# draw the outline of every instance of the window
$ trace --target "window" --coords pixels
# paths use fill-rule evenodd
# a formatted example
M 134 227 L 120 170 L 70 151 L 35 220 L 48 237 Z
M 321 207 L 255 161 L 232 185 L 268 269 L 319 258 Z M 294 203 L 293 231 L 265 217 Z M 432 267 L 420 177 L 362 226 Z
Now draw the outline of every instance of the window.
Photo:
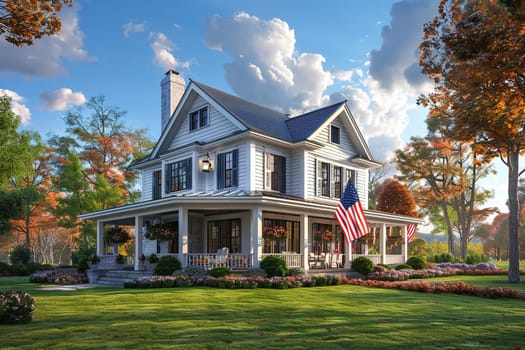
M 190 127 L 190 131 L 196 130 L 200 128 L 206 127 L 209 123 L 208 112 L 208 107 L 205 107 L 190 113 L 190 119 L 189 123 Z
M 286 238 L 275 241 L 264 241 L 263 252 L 266 253 L 279 253 L 283 251 L 299 253 L 300 251 L 300 226 L 298 221 L 294 221 L 278 219 L 263 219 L 263 227 L 281 227 L 285 229 L 286 233 Z
M 282 193 L 286 192 L 286 157 L 270 154 L 266 154 L 265 179 L 265 187 L 274 191 L 278 191 Z
M 162 196 L 162 172 L 161 170 L 157 170 L 153 172 L 153 182 L 152 195 L 152 199 L 160 199 Z
M 326 162 L 316 160 L 316 164 L 315 168 L 316 174 L 315 192 L 317 197 L 341 198 L 347 185 L 348 181 L 352 181 L 352 183 L 357 189 L 357 174 L 356 170 L 349 169 Z
M 331 143 L 338 144 L 340 144 L 340 128 L 332 125 L 330 131 L 330 135 Z
M 217 165 L 217 185 L 218 189 L 238 186 L 238 150 L 233 150 L 233 151 L 225 153 L 218 154 Z
M 187 159 L 167 164 L 166 167 L 166 193 L 169 193 L 178 191 L 191 189 L 192 185 L 192 162 L 191 157 Z
M 321 162 L 321 189 L 320 187 L 321 192 L 321 196 L 330 197 L 330 165 L 329 163 Z
M 342 194 L 344 190 L 344 186 L 342 179 L 343 173 L 343 169 L 342 167 L 334 166 L 334 197 L 337 198 L 341 198 Z
M 230 220 L 212 221 L 208 222 L 208 231 L 207 235 L 208 237 L 207 241 L 208 253 L 215 253 L 219 248 L 228 247 L 230 253 L 241 253 L 241 224 L 240 219 Z

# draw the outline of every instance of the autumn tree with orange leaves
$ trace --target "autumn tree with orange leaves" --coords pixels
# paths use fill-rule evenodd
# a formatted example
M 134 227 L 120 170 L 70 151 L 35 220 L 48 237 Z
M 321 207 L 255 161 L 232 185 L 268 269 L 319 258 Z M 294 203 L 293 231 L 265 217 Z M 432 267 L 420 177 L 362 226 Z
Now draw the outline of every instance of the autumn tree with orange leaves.
M 483 208 L 482 206 L 490 196 L 490 192 L 479 187 L 479 181 L 490 174 L 490 169 L 484 156 L 476 151 L 476 147 L 472 143 L 455 141 L 445 137 L 432 134 L 424 138 L 414 136 L 404 148 L 396 151 L 396 165 L 401 174 L 399 178 L 413 185 L 414 196 L 419 206 L 424 209 L 431 218 L 435 228 L 447 231 L 449 252 L 454 253 L 454 234 L 458 232 L 460 239 L 460 254 L 462 258 L 466 257 L 468 243 L 474 236 L 478 223 L 496 210 L 495 208 Z
M 525 2 L 516 0 L 482 0 L 465 2 L 460 0 L 441 0 L 439 6 L 439 15 L 425 25 L 423 41 L 420 45 L 420 63 L 423 73 L 430 77 L 435 83 L 434 91 L 422 97 L 421 102 L 430 109 L 429 120 L 445 135 L 458 140 L 473 140 L 484 149 L 487 156 L 499 157 L 508 168 L 509 242 L 509 269 L 508 280 L 513 283 L 518 283 L 520 279 L 519 262 L 520 258 L 519 239 L 520 229 L 518 191 L 518 177 L 524 171 L 520 169 L 519 158 L 525 151 L 525 10 Z
M 57 34 L 61 31 L 61 20 L 58 15 L 64 5 L 69 7 L 73 5 L 73 0 L 0 0 L 0 36 L 4 37 L 6 41 L 18 46 L 28 45 L 32 45 L 35 39 L 39 39 L 45 36 Z
M 384 181 L 379 188 L 378 192 L 376 208 L 378 210 L 398 214 L 417 217 L 416 204 L 408 188 L 395 179 L 389 178 Z

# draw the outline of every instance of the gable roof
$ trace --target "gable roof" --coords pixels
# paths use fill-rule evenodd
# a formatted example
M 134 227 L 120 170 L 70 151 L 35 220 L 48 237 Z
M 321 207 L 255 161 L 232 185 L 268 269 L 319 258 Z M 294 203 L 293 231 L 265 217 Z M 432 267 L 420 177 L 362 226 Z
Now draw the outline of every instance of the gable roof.
M 226 112 L 234 120 L 249 130 L 292 143 L 306 141 L 341 108 L 345 110 L 350 122 L 353 135 L 353 141 L 357 142 L 356 146 L 367 159 L 372 160 L 370 151 L 353 117 L 346 104 L 346 100 L 293 117 L 288 115 L 243 99 L 191 79 L 179 104 L 173 114 L 178 113 L 191 91 L 203 95 Z M 155 158 L 158 151 L 170 132 L 176 116 L 172 116 L 153 151 L 146 157 L 137 161 L 134 166 Z

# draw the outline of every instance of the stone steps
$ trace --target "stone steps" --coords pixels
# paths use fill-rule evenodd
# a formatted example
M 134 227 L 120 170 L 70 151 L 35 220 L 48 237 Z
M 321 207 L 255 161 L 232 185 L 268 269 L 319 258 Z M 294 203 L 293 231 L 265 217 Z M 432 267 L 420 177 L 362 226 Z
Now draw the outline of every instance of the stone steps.
M 123 287 L 125 282 L 128 281 L 133 280 L 139 277 L 146 276 L 151 276 L 153 272 L 149 271 L 137 271 L 109 270 L 99 277 L 95 283 L 101 285 L 106 286 Z

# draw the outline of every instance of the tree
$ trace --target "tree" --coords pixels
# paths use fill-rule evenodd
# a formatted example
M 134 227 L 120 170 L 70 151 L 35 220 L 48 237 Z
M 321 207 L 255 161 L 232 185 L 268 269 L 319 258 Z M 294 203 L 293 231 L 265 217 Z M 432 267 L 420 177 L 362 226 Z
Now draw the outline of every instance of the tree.
M 0 190 L 5 189 L 11 184 L 11 180 L 20 176 L 24 171 L 26 167 L 32 160 L 31 141 L 34 135 L 27 131 L 18 132 L 20 124 L 20 118 L 11 110 L 11 99 L 6 96 L 0 96 Z
M 375 209 L 379 190 L 381 184 L 379 183 L 387 176 L 387 167 L 388 166 L 384 165 L 379 168 L 371 169 L 369 173 L 368 190 L 368 209 Z
M 384 181 L 379 190 L 376 208 L 378 210 L 392 213 L 410 216 L 417 216 L 416 208 L 416 204 L 412 196 L 407 187 L 396 180 L 391 178 Z
M 523 25 L 525 21 L 525 2 L 510 0 L 503 1 L 483 0 L 465 2 L 460 0 L 441 0 L 439 7 L 439 15 L 425 25 L 423 41 L 420 45 L 420 63 L 423 73 L 429 76 L 436 84 L 433 92 L 422 97 L 421 102 L 430 108 L 429 119 L 434 120 L 444 134 L 459 140 L 473 140 L 483 149 L 486 156 L 494 157 L 499 156 L 508 169 L 509 235 L 509 268 L 508 281 L 518 283 L 520 279 L 519 262 L 519 222 L 518 179 L 521 172 L 519 168 L 519 157 L 525 152 L 525 124 L 523 120 L 525 109 L 525 51 Z
M 89 246 L 94 236 L 94 224 L 87 222 L 80 223 L 77 216 L 83 212 L 103 209 L 114 206 L 132 202 L 137 199 L 136 190 L 137 174 L 128 170 L 128 166 L 135 160 L 141 158 L 154 146 L 143 129 L 134 130 L 126 128 L 123 123 L 123 119 L 126 113 L 115 106 L 106 106 L 104 97 L 98 96 L 90 99 L 86 106 L 69 112 L 65 118 L 66 126 L 65 136 L 55 136 L 50 141 L 55 151 L 54 164 L 58 175 L 56 185 L 62 196 L 56 199 L 58 203 L 54 212 L 59 218 L 60 225 L 66 228 L 80 232 L 82 245 Z
M 483 203 L 491 196 L 490 192 L 479 188 L 479 181 L 491 172 L 485 157 L 476 151 L 476 146 L 468 142 L 456 141 L 443 136 L 437 136 L 432 134 L 424 138 L 417 137 L 412 139 L 403 150 L 396 151 L 396 163 L 403 180 L 417 184 L 414 189 L 416 200 L 421 208 L 425 208 L 434 225 L 434 232 L 447 232 L 449 252 L 455 255 L 454 240 L 455 233 L 459 233 L 460 241 L 460 254 L 462 258 L 466 258 L 468 245 L 474 236 L 476 225 L 497 209 L 493 208 L 482 208 Z
M 39 39 L 46 35 L 53 35 L 61 32 L 61 21 L 58 15 L 62 8 L 63 4 L 69 7 L 73 5 L 73 0 L 0 0 L 0 35 L 5 37 L 5 40 L 17 46 L 32 45 L 35 39 Z

